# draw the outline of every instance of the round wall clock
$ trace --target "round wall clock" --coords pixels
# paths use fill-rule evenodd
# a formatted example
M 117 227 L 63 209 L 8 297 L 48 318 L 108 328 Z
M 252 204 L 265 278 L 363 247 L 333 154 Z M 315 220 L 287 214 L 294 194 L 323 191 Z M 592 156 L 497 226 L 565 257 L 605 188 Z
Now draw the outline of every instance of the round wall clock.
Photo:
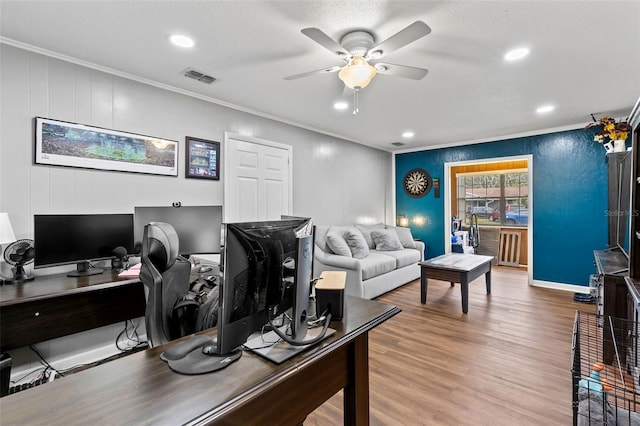
M 416 168 L 407 172 L 403 180 L 403 186 L 406 193 L 412 197 L 417 198 L 424 196 L 431 190 L 433 184 L 431 176 L 426 170 L 420 168 Z

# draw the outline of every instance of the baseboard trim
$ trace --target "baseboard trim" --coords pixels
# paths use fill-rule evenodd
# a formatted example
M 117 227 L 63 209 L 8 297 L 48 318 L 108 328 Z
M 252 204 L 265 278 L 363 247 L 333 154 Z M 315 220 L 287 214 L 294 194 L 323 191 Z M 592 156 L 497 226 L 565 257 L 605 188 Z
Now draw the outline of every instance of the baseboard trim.
M 544 281 L 540 280 L 533 280 L 531 285 L 537 287 L 547 288 L 552 289 L 561 290 L 574 293 L 581 293 L 590 294 L 590 287 L 588 286 L 575 285 L 562 283 Z

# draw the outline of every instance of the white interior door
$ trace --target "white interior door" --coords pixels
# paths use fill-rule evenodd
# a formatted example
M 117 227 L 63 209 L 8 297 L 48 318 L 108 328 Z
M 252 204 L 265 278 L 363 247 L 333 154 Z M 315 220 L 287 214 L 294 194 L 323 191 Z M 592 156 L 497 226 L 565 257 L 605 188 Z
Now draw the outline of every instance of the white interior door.
M 226 223 L 280 219 L 280 215 L 290 215 L 292 210 L 292 184 L 291 180 L 292 170 L 292 150 L 291 146 L 244 136 L 226 133 L 225 138 L 224 161 L 224 201 L 223 205 L 224 219 Z

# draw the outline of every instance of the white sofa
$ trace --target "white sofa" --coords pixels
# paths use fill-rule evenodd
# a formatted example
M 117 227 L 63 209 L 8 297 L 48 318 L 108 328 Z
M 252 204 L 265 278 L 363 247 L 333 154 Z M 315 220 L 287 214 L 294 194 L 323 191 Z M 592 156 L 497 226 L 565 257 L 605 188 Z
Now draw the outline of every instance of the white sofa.
M 423 242 L 414 240 L 409 229 L 376 224 L 378 225 L 363 225 L 331 226 L 317 225 L 315 232 L 314 263 L 314 276 L 318 277 L 323 271 L 347 271 L 345 293 L 351 295 L 371 299 L 412 281 L 420 277 L 420 268 L 418 263 L 424 259 L 424 250 L 425 246 Z M 353 246 L 353 238 L 345 238 L 348 247 L 335 243 L 339 236 L 345 236 L 359 238 L 357 234 L 362 235 L 368 247 L 368 253 L 363 253 Z M 389 246 L 385 244 L 376 244 L 376 237 L 384 236 L 393 239 L 396 234 L 401 245 L 388 250 Z

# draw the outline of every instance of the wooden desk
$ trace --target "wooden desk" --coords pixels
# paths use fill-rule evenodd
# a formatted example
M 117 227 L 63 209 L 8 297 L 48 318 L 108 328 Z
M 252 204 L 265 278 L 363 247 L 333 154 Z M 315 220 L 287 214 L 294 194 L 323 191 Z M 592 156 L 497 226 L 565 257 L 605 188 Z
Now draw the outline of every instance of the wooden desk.
M 136 278 L 119 278 L 115 272 L 108 270 L 102 274 L 79 278 L 67 277 L 66 273 L 37 277 L 32 281 L 20 284 L 9 284 L 0 286 L 0 352 L 130 319 L 144 316 L 145 308 L 145 300 L 143 284 Z
M 449 253 L 421 262 L 421 303 L 425 305 L 427 297 L 428 278 L 431 278 L 449 281 L 452 287 L 456 283 L 461 283 L 462 312 L 468 313 L 468 284 L 485 273 L 486 287 L 487 294 L 491 294 L 491 263 L 493 256 L 453 253 Z
M 0 399 L 2 422 L 8 424 L 141 424 L 166 425 L 233 424 L 238 425 L 261 424 L 276 424 L 291 425 L 300 424 L 306 416 L 341 389 L 344 389 L 344 425 L 368 425 L 369 418 L 368 331 L 400 312 L 397 307 L 375 301 L 346 296 L 344 320 L 330 323 L 337 332 L 319 344 L 280 365 L 276 365 L 246 350 L 242 358 L 225 369 L 209 374 L 190 376 L 174 373 L 159 358 L 160 353 L 181 340 L 141 352 Z M 206 333 L 213 335 L 214 328 Z

